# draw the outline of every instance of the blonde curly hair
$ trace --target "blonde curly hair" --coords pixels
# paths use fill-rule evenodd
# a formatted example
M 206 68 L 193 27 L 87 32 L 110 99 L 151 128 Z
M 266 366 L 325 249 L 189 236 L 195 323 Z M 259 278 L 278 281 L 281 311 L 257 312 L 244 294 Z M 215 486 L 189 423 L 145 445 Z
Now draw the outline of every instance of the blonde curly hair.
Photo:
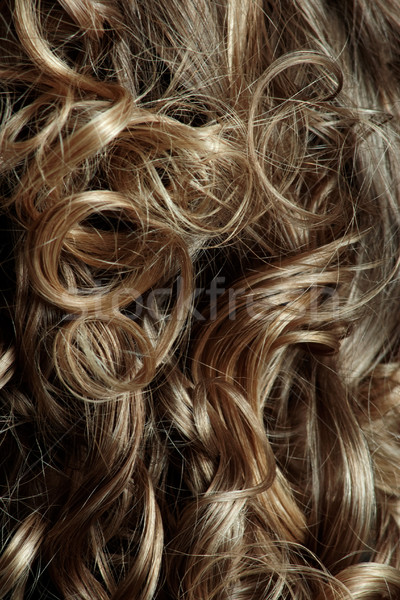
M 400 191 L 398 179 L 400 148 L 400 3 L 396 0 L 6 0 L 1 3 L 0 46 L 1 115 L 0 138 L 0 180 L 2 236 L 1 384 L 1 521 L 0 598 L 14 600 L 35 597 L 89 600 L 397 600 L 400 596 L 400 320 Z

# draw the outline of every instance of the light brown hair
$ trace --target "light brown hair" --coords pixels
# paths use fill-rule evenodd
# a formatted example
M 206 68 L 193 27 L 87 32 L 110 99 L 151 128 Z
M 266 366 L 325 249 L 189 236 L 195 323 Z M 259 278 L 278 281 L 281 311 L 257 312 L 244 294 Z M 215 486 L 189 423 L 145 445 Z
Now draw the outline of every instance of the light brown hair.
M 20 600 L 45 589 L 46 597 L 87 600 L 394 600 L 400 597 L 399 299 L 400 5 L 394 0 L 100 0 L 7 0 L 1 4 L 0 67 L 2 118 L 0 132 L 2 267 L 1 349 L 1 520 L 0 597 Z

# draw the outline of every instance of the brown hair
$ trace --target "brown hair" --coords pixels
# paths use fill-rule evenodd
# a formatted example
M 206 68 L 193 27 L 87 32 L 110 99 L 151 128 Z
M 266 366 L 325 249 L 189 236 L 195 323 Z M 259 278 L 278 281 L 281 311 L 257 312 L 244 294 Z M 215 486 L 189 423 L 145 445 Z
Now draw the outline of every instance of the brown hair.
M 0 53 L 2 118 L 0 132 L 2 263 L 1 354 L 1 518 L 0 597 L 20 600 L 32 593 L 85 600 L 394 600 L 400 597 L 399 299 L 400 221 L 398 173 L 400 107 L 400 16 L 396 0 L 164 0 L 7 0 L 2 3 Z

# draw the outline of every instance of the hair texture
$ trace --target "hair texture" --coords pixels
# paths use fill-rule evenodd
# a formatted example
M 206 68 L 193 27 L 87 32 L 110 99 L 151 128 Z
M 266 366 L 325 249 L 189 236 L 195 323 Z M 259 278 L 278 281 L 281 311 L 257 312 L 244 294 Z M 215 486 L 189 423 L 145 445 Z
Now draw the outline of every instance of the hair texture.
M 0 130 L 1 257 L 0 462 L 1 531 L 0 598 L 14 600 L 29 598 L 92 600 L 397 600 L 400 596 L 400 198 L 400 2 L 390 0 L 2 0 L 0 28 L 1 125 Z

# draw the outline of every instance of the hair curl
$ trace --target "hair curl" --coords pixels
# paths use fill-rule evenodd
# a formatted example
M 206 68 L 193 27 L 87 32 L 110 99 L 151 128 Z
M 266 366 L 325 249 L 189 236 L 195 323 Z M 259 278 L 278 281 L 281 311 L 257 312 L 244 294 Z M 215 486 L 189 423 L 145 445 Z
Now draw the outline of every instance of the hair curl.
M 394 600 L 400 598 L 400 321 L 400 194 L 398 175 L 400 148 L 400 5 L 394 0 L 32 0 L 6 0 L 1 4 L 0 67 L 1 91 L 0 164 L 2 251 L 1 360 L 1 518 L 0 597 L 15 600 L 36 596 L 86 600 Z

